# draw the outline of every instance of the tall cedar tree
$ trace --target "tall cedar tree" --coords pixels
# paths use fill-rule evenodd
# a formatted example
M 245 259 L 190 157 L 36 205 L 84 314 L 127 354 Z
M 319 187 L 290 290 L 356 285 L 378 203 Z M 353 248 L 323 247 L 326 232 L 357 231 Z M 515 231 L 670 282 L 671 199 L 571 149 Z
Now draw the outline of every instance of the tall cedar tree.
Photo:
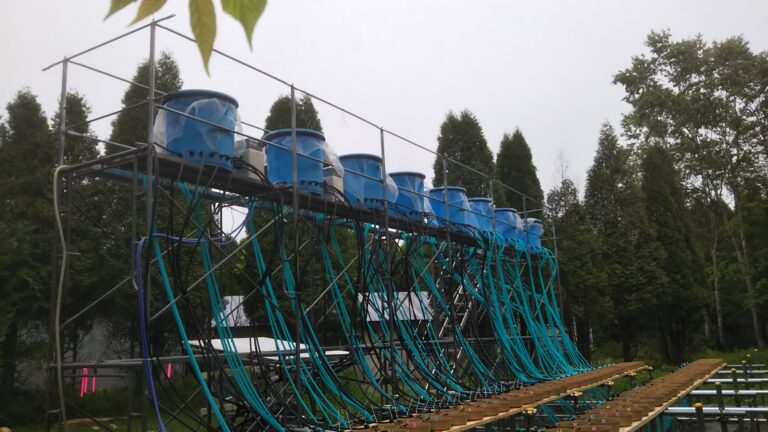
M 112 131 L 110 137 L 110 141 L 129 146 L 135 146 L 137 142 L 146 143 L 147 139 L 147 109 L 145 104 L 132 108 L 128 108 L 147 100 L 148 90 L 142 86 L 131 84 L 126 91 L 122 99 L 122 105 L 125 110 L 120 113 L 112 123 Z M 177 63 L 169 52 L 163 52 L 156 62 L 155 86 L 158 96 L 181 89 L 182 81 Z M 147 86 L 149 82 L 149 61 L 147 60 L 139 65 L 132 79 L 136 83 Z M 107 145 L 106 150 L 107 154 L 118 152 L 125 149 L 117 146 Z
M 270 131 L 291 128 L 291 101 L 290 97 L 286 95 L 281 95 L 272 105 L 265 121 L 265 129 Z M 296 124 L 298 128 L 304 128 L 322 132 L 323 128 L 317 112 L 310 97 L 305 95 L 296 103 Z
M 768 138 L 768 93 L 765 88 L 768 77 L 768 53 L 753 53 L 743 37 L 733 37 L 709 44 L 700 36 L 674 42 L 670 32 L 650 32 L 645 42 L 650 54 L 632 57 L 632 65 L 616 74 L 614 82 L 623 86 L 626 92 L 625 101 L 633 108 L 623 119 L 624 131 L 630 139 L 640 144 L 657 143 L 670 148 L 690 195 L 697 195 L 709 202 L 703 207 L 721 211 L 717 230 L 726 233 L 726 241 L 713 243 L 710 248 L 732 245 L 747 295 L 731 293 L 743 300 L 751 315 L 753 340 L 759 347 L 765 344 L 761 305 L 765 299 L 756 288 L 755 267 L 756 256 L 764 254 L 764 250 L 755 250 L 747 232 L 746 213 L 749 206 L 749 191 L 743 186 L 762 182 L 766 180 L 765 158 L 768 153 L 765 143 Z M 732 199 L 732 214 L 717 204 L 725 198 Z M 710 269 L 718 268 L 717 262 L 710 262 Z M 711 253 L 710 258 L 716 258 L 719 253 Z M 719 236 L 709 236 L 715 242 Z
M 500 149 L 496 158 L 498 176 L 499 180 L 520 192 L 520 194 L 507 189 L 503 189 L 502 199 L 497 201 L 502 205 L 514 208 L 521 212 L 525 210 L 540 209 L 545 198 L 537 174 L 537 170 L 533 163 L 531 150 L 520 130 L 516 129 L 512 135 L 504 134 L 500 144 Z M 527 200 L 524 207 L 523 198 L 521 193 L 536 201 Z
M 550 217 L 556 222 L 558 239 L 558 258 L 560 274 L 560 288 L 563 292 L 564 303 L 562 307 L 574 340 L 584 356 L 589 360 L 592 352 L 592 338 L 595 333 L 600 336 L 606 333 L 605 322 L 612 322 L 612 304 L 607 290 L 606 275 L 600 263 L 600 239 L 588 220 L 585 207 L 579 200 L 578 191 L 572 180 L 565 178 L 558 187 L 549 192 L 547 199 L 547 204 L 551 210 Z
M 665 259 L 661 265 L 666 277 L 666 283 L 659 286 L 659 290 L 655 295 L 655 312 L 657 316 L 662 353 L 667 362 L 678 363 L 683 361 L 692 341 L 693 331 L 700 326 L 702 303 L 702 295 L 701 288 L 705 283 L 701 259 L 693 241 L 693 228 L 689 212 L 685 205 L 682 187 L 669 152 L 659 146 L 650 146 L 644 150 L 641 164 L 643 192 L 646 212 L 650 221 L 654 225 L 657 241 L 664 251 Z
M 495 165 L 492 152 L 488 146 L 481 127 L 475 115 L 468 110 L 464 110 L 459 115 L 449 112 L 441 125 L 438 140 L 437 156 L 433 166 L 434 171 L 433 186 L 443 186 L 443 155 L 459 162 L 477 171 L 490 175 L 495 172 Z M 490 192 L 488 180 L 480 174 L 461 166 L 448 162 L 448 185 L 466 187 L 468 196 L 486 196 Z
M 601 128 L 597 152 L 588 174 L 585 203 L 589 219 L 595 228 L 600 242 L 600 265 L 606 273 L 606 278 L 611 294 L 615 319 L 614 338 L 621 344 L 623 357 L 628 360 L 636 355 L 638 339 L 642 330 L 642 323 L 647 323 L 652 307 L 654 294 L 665 281 L 660 265 L 664 258 L 662 249 L 655 239 L 655 234 L 646 215 L 639 183 L 629 160 L 630 152 L 619 145 L 618 139 L 612 127 L 606 123 Z
M 16 363 L 20 340 L 19 333 L 29 323 L 46 316 L 51 276 L 51 251 L 53 235 L 53 214 L 51 210 L 51 175 L 55 154 L 54 144 L 49 132 L 48 123 L 36 96 L 27 89 L 18 92 L 13 101 L 8 104 L 6 121 L 7 135 L 0 149 L 0 193 L 4 209 L 0 216 L 0 224 L 4 237 L 0 260 L 0 332 L 2 336 L 2 372 L 0 376 L 0 401 L 7 403 L 12 396 L 16 382 Z

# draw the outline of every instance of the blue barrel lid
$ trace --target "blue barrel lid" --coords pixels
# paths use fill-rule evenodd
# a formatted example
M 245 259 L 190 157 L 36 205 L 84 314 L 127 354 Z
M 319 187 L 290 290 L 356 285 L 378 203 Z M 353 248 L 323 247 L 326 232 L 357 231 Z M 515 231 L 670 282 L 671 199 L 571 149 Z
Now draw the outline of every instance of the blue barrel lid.
M 279 137 L 292 134 L 293 129 L 287 128 L 289 129 L 280 129 L 269 132 L 264 135 L 261 139 L 268 141 L 273 138 Z M 310 135 L 320 139 L 325 140 L 324 134 L 316 130 L 301 128 L 296 129 L 297 134 L 300 133 L 304 135 Z
M 373 160 L 380 163 L 381 161 L 381 157 L 371 154 L 357 153 L 355 154 L 347 154 L 339 156 L 340 161 L 341 160 L 346 159 L 368 159 Z
M 512 212 L 517 213 L 517 210 L 514 208 L 497 208 L 496 207 L 495 212 Z
M 471 197 L 473 198 L 468 198 L 468 201 L 473 202 L 492 202 L 492 200 L 490 198 L 486 197 Z
M 457 186 L 449 186 L 445 187 L 435 187 L 430 189 L 430 193 L 433 191 L 439 191 L 443 190 L 450 191 L 457 191 L 466 193 L 466 188 Z
M 166 103 L 170 100 L 182 97 L 193 96 L 197 96 L 203 98 L 216 98 L 225 100 L 233 104 L 237 109 L 239 106 L 238 101 L 231 96 L 220 92 L 203 89 L 183 89 L 165 95 L 161 101 L 162 105 Z
M 400 172 L 395 172 L 388 174 L 392 177 L 401 176 L 413 176 L 418 177 L 425 180 L 426 176 L 425 175 L 419 172 L 403 171 Z

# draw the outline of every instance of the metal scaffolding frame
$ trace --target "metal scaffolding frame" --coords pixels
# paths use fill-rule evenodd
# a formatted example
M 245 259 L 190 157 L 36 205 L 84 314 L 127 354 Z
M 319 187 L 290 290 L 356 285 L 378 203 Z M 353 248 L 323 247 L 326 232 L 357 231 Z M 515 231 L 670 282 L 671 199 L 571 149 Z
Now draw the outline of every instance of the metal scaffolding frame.
M 141 26 L 49 65 L 43 71 L 61 66 L 61 98 L 59 104 L 58 156 L 54 175 L 56 224 L 52 257 L 54 270 L 51 285 L 49 338 L 51 363 L 48 380 L 50 384 L 47 419 L 50 431 L 54 417 L 57 429 L 66 429 L 68 408 L 78 409 L 66 399 L 64 388 L 65 370 L 81 367 L 124 368 L 141 368 L 143 358 L 120 359 L 98 362 L 64 362 L 61 339 L 62 331 L 98 304 L 130 284 L 135 290 L 137 282 L 133 276 L 140 264 L 130 252 L 130 274 L 68 317 L 62 316 L 62 302 L 67 288 L 68 260 L 74 189 L 74 178 L 100 176 L 130 183 L 131 193 L 130 211 L 129 248 L 131 252 L 137 248 L 139 238 L 153 235 L 153 209 L 157 200 L 167 200 L 162 187 L 171 187 L 185 175 L 199 176 L 204 170 L 210 185 L 223 192 L 206 189 L 207 198 L 220 204 L 219 210 L 228 203 L 233 194 L 252 187 L 252 183 L 245 184 L 225 173 L 177 164 L 169 164 L 155 149 L 153 137 L 155 115 L 162 109 L 187 118 L 191 116 L 155 103 L 166 94 L 155 88 L 156 61 L 155 54 L 157 28 L 191 42 L 195 40 L 164 25 L 171 15 Z M 87 119 L 87 123 L 115 116 L 126 110 L 146 107 L 147 143 L 120 143 L 84 136 L 72 130 L 77 125 L 67 125 L 68 70 L 73 65 L 112 79 L 147 89 L 146 101 Z M 351 111 L 215 48 L 214 53 L 260 75 L 290 88 L 292 141 L 292 187 L 280 192 L 283 202 L 291 206 L 294 225 L 291 258 L 297 275 L 302 267 L 298 221 L 302 210 L 320 209 L 323 203 L 299 190 L 297 177 L 296 96 L 298 92 L 356 119 L 379 131 L 383 178 L 387 177 L 386 147 L 388 138 L 401 141 L 427 152 L 442 161 L 443 184 L 447 186 L 449 166 L 469 171 L 486 179 L 492 199 L 495 184 L 523 197 L 522 215 L 546 211 L 548 207 L 494 178 L 409 139 Z M 75 60 L 81 56 L 143 31 L 149 31 L 149 77 L 147 86 Z M 394 310 L 395 295 L 393 283 L 390 279 L 392 247 L 399 247 L 394 238 L 389 238 L 395 230 L 407 229 L 413 222 L 390 217 L 387 211 L 356 209 L 354 215 L 383 228 L 386 251 L 386 299 L 389 310 Z M 120 147 L 126 150 L 77 165 L 66 165 L 65 155 L 68 136 L 90 139 L 100 143 Z M 453 244 L 472 244 L 472 238 L 449 230 L 425 225 L 421 227 L 425 233 L 446 241 L 451 268 L 453 268 Z M 170 304 L 151 310 L 152 277 L 148 268 L 143 279 L 146 320 L 152 322 L 168 310 Z M 142 380 L 141 430 L 147 430 L 150 410 L 146 383 Z M 388 347 L 368 344 L 363 348 L 371 352 L 389 350 L 389 359 L 394 359 L 401 344 L 390 337 Z M 295 358 L 306 352 L 301 346 L 301 320 L 297 318 L 294 330 Z M 457 362 L 462 352 L 453 336 L 439 339 L 440 344 L 451 346 Z M 398 394 L 398 383 L 394 365 L 390 363 L 388 381 L 394 393 Z M 448 296 L 460 295 L 460 287 L 446 277 Z M 162 361 L 170 363 L 185 363 L 187 356 L 163 356 Z M 241 245 L 214 265 L 210 273 L 235 256 Z M 140 226 L 139 201 L 146 207 L 145 226 Z M 230 131 L 269 145 L 276 145 L 241 131 Z M 296 282 L 296 301 L 301 304 L 302 289 L 300 277 Z M 390 334 L 394 334 L 395 314 L 390 312 L 388 322 Z M 329 285 L 305 312 L 311 311 L 328 291 Z M 552 219 L 552 244 L 557 255 L 555 223 Z M 79 412 L 107 430 L 112 428 L 83 412 Z M 544 287 L 559 291 L 559 275 L 554 285 Z M 301 387 L 300 370 L 297 366 L 295 380 Z M 253 123 L 241 122 L 258 130 L 267 131 Z M 527 210 L 528 202 L 535 202 L 536 210 Z M 140 185 L 140 178 L 146 178 L 149 188 Z M 190 288 L 203 282 L 203 274 Z M 147 264 L 156 261 L 147 254 Z M 449 205 L 445 196 L 446 219 Z M 466 314 L 478 313 L 469 307 Z M 254 236 L 267 229 L 268 225 L 261 228 Z M 196 121 L 207 123 L 204 119 L 192 117 Z M 275 353 L 262 351 L 261 356 Z M 386 198 L 386 182 L 382 182 Z M 273 271 L 280 271 L 282 264 Z M 481 344 L 483 338 L 475 338 Z

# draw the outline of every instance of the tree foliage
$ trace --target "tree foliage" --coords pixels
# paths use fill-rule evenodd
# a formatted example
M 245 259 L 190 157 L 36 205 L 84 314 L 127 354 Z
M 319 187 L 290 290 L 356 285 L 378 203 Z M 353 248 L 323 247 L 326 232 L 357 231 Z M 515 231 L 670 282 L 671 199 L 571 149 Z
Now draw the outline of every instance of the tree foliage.
M 544 201 L 543 192 L 537 174 L 537 170 L 533 163 L 531 150 L 520 130 L 516 129 L 513 134 L 504 134 L 496 160 L 497 165 L 498 179 L 505 184 L 510 186 L 521 193 L 505 189 L 499 200 L 500 204 L 514 208 L 522 212 L 524 208 L 528 210 L 539 209 Z M 527 196 L 527 202 L 523 205 L 523 195 Z
M 746 234 L 745 213 L 750 204 L 746 185 L 763 182 L 767 172 L 766 146 L 768 131 L 768 53 L 753 53 L 743 37 L 732 37 L 720 42 L 706 43 L 702 37 L 673 41 L 670 32 L 651 32 L 646 41 L 650 54 L 633 57 L 631 66 L 615 75 L 615 82 L 623 86 L 626 92 L 625 100 L 633 108 L 623 119 L 625 133 L 632 141 L 642 145 L 657 144 L 668 148 L 681 172 L 683 180 L 692 197 L 707 201 L 706 208 L 720 211 L 716 230 L 723 230 L 731 244 L 740 269 L 746 295 L 745 305 L 749 308 L 753 323 L 752 331 L 757 345 L 764 345 L 764 331 L 755 282 L 755 259 L 753 245 Z M 730 200 L 733 213 L 727 212 L 718 203 Z M 711 247 L 723 247 L 722 243 L 713 243 Z M 711 268 L 717 268 L 717 262 L 710 261 Z M 713 253 L 709 256 L 714 259 L 718 253 Z M 709 237 L 715 242 L 717 235 Z
M 441 125 L 438 137 L 437 157 L 433 165 L 434 175 L 432 182 L 434 186 L 444 185 L 443 166 L 443 160 L 441 156 L 446 156 L 472 169 L 470 169 L 448 161 L 448 186 L 461 186 L 466 188 L 468 196 L 484 196 L 490 193 L 489 182 L 480 172 L 490 176 L 496 170 L 492 152 L 488 146 L 478 119 L 467 109 L 457 115 L 450 111 Z
M 655 239 L 655 233 L 645 213 L 640 187 L 634 167 L 630 164 L 630 151 L 620 145 L 613 128 L 608 124 L 604 124 L 601 130 L 596 154 L 593 164 L 588 173 L 585 201 L 588 216 L 600 239 L 599 264 L 605 272 L 615 315 L 615 338 L 622 346 L 622 353 L 625 359 L 633 358 L 637 350 L 638 339 L 653 303 L 653 295 L 666 281 L 660 265 L 664 258 L 662 249 Z
M 140 85 L 133 84 L 129 85 L 124 94 L 122 100 L 123 109 L 112 122 L 112 131 L 109 140 L 126 146 L 133 147 L 138 143 L 147 143 L 147 106 L 143 104 L 147 99 L 147 88 L 140 86 L 149 86 L 149 60 L 140 64 L 133 76 L 132 81 Z M 163 52 L 157 60 L 155 79 L 155 88 L 159 95 L 179 90 L 183 84 L 178 66 L 175 60 L 169 52 Z M 107 144 L 106 149 L 107 154 L 118 152 L 126 149 L 118 146 Z
M 189 0 L 190 25 L 200 51 L 205 70 L 209 71 L 209 60 L 212 53 L 216 34 L 216 13 L 213 0 Z M 239 22 L 244 29 L 249 46 L 252 48 L 252 35 L 256 24 L 266 8 L 267 0 L 221 0 L 221 6 L 223 11 Z M 135 24 L 158 12 L 165 6 L 166 0 L 141 0 L 135 17 L 131 24 Z M 105 19 L 131 4 L 135 0 L 111 0 L 110 7 Z
M 265 121 L 265 128 L 269 131 L 291 128 L 291 98 L 286 95 L 282 95 L 275 100 L 271 107 L 268 115 Z M 310 96 L 304 95 L 301 99 L 297 100 L 296 107 L 296 124 L 297 128 L 304 128 L 323 132 L 322 124 Z
M 691 346 L 695 329 L 699 327 L 702 315 L 702 287 L 705 281 L 702 262 L 698 250 L 694 247 L 693 230 L 690 213 L 686 207 L 681 184 L 669 152 L 659 146 L 652 146 L 645 149 L 641 162 L 642 184 L 646 213 L 655 230 L 656 240 L 662 248 L 665 257 L 660 266 L 665 275 L 665 283 L 658 286 L 658 290 L 654 295 L 654 310 L 657 317 L 662 351 L 665 359 L 673 363 L 683 362 L 687 348 Z
M 47 304 L 51 275 L 52 213 L 50 207 L 52 186 L 51 175 L 55 152 L 47 121 L 36 96 L 28 90 L 21 90 L 7 106 L 7 115 L 5 123 L 6 136 L 0 150 L 0 196 L 4 209 L 0 216 L 0 226 L 3 230 L 3 247 L 0 253 L 0 295 L 3 299 L 0 308 L 0 334 L 3 338 L 2 349 L 3 368 L 0 377 L 0 399 L 6 403 L 11 396 L 16 384 L 16 366 L 19 331 L 27 323 L 47 316 Z
M 566 323 L 570 323 L 572 335 L 580 350 L 588 359 L 592 355 L 592 330 L 596 329 L 603 335 L 610 329 L 602 323 L 613 323 L 613 309 L 608 290 L 605 273 L 600 263 L 600 237 L 588 220 L 585 206 L 579 199 L 578 191 L 571 179 L 565 178 L 558 187 L 551 190 L 547 197 L 547 204 L 550 209 L 549 217 L 556 225 L 558 241 L 558 255 L 560 274 L 560 288 L 563 292 L 563 306 Z

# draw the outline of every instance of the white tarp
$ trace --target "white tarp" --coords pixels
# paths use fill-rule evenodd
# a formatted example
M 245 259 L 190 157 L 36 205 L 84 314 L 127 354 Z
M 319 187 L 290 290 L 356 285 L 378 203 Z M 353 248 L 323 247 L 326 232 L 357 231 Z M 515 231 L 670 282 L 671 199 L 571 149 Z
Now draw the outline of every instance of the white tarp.
M 278 356 L 273 354 L 279 351 L 288 356 L 292 356 L 295 352 L 295 344 L 292 342 L 265 337 L 258 337 L 256 338 L 233 338 L 234 347 L 239 354 L 261 353 L 270 354 L 265 356 L 266 359 L 273 360 L 279 360 Z M 337 356 L 344 356 L 350 353 L 342 350 L 330 350 L 324 352 L 327 357 Z M 214 349 L 218 351 L 223 351 L 223 345 L 220 339 L 212 339 L 211 344 Z M 309 358 L 309 353 L 304 352 L 300 354 L 300 358 Z M 191 344 L 196 347 L 200 346 L 197 341 L 191 341 Z M 300 344 L 300 349 L 304 350 L 307 348 L 305 344 Z
M 417 292 L 396 292 L 395 308 L 396 312 L 396 318 L 399 320 L 432 320 L 432 311 L 430 305 L 430 296 L 425 292 L 419 291 Z M 367 307 L 367 315 L 369 321 L 376 321 L 387 320 L 389 316 L 387 298 L 386 294 L 378 293 L 371 294 L 358 294 L 358 301 Z
M 229 327 L 246 327 L 250 326 L 250 322 L 246 314 L 243 302 L 244 296 L 235 295 L 237 296 L 225 296 L 222 298 L 225 315 L 227 318 L 227 323 Z M 216 326 L 216 322 L 212 319 L 212 324 L 215 329 Z

